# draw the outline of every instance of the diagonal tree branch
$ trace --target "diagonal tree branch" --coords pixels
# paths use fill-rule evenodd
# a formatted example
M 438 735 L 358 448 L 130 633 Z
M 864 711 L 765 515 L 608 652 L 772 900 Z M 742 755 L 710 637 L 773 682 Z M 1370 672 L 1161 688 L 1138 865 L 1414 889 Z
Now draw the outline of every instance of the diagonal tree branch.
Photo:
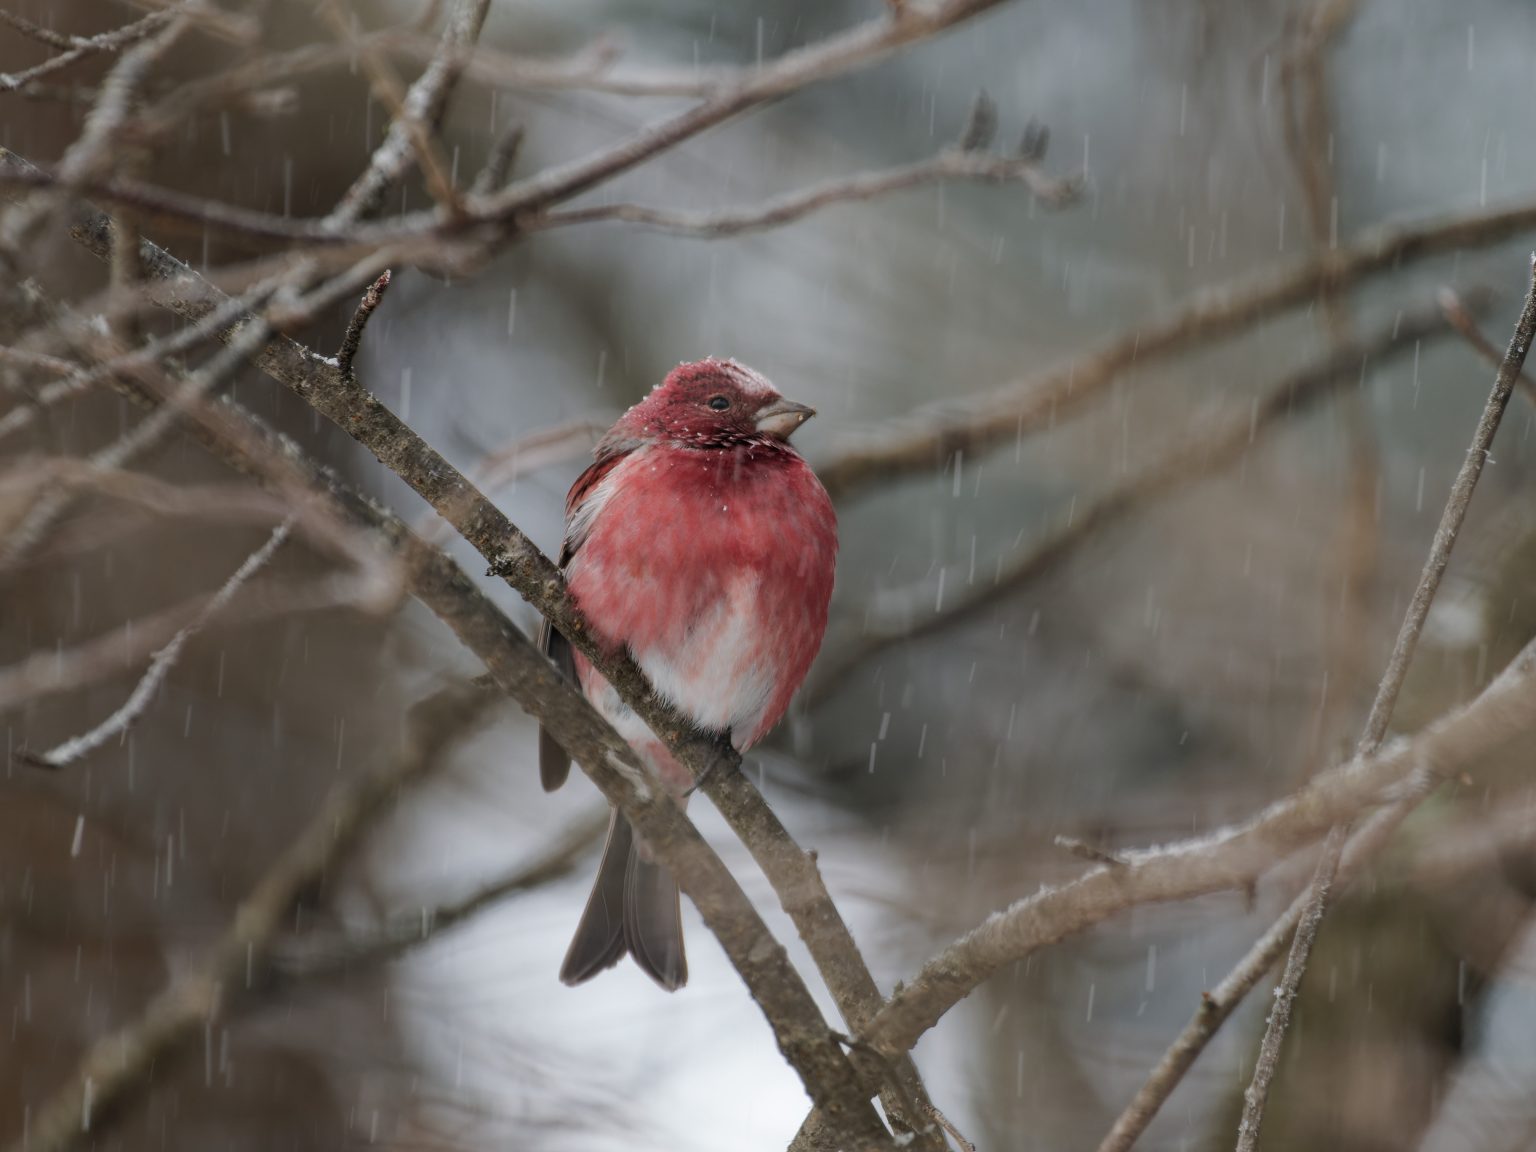
M 819 1106 L 830 1106 L 837 1130 L 869 1147 L 883 1140 L 871 1110 L 858 1108 L 853 1070 L 824 1025 L 801 981 L 728 872 L 659 788 L 649 788 L 630 751 L 575 691 L 557 686 L 552 668 L 488 601 L 471 597 L 472 585 L 454 570 L 429 562 L 426 549 L 406 560 L 412 590 L 485 660 L 497 682 L 550 727 L 611 801 L 615 802 L 676 875 L 730 955 L 772 1024 L 779 1045 Z M 509 577 L 509 582 L 596 656 L 595 662 L 697 773 L 719 752 L 652 698 L 639 668 L 592 646 L 551 562 L 456 470 L 333 362 L 281 337 L 258 355 L 256 364 L 348 431 L 423 495 Z M 776 829 L 783 844 L 747 843 L 756 858 L 779 866 L 770 878 L 808 941 L 833 974 L 861 971 L 870 1013 L 880 997 L 810 859 L 796 846 L 740 771 L 718 772 L 705 789 L 734 826 L 756 836 L 761 829 Z M 195 321 L 223 303 L 223 294 L 163 250 L 146 241 L 140 247 L 148 297 Z M 114 231 L 110 219 L 96 214 L 73 227 L 74 237 L 103 259 L 109 259 Z M 350 278 L 364 284 L 377 273 L 365 263 Z

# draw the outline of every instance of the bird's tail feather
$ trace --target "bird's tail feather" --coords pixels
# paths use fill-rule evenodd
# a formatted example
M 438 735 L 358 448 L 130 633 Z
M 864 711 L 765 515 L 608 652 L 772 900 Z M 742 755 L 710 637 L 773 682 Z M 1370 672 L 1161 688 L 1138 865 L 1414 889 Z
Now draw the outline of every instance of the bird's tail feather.
M 641 857 L 636 848 L 632 848 L 627 872 L 624 905 L 624 935 L 626 945 L 640 967 L 667 991 L 675 991 L 687 982 L 687 968 L 683 945 L 679 888 L 666 869 Z
M 639 845 L 628 822 L 614 810 L 598 874 L 560 972 L 560 980 L 569 985 L 582 983 L 617 963 L 629 951 L 643 970 L 669 992 L 686 984 L 687 970 L 683 944 L 678 887 L 664 868 L 640 857 Z

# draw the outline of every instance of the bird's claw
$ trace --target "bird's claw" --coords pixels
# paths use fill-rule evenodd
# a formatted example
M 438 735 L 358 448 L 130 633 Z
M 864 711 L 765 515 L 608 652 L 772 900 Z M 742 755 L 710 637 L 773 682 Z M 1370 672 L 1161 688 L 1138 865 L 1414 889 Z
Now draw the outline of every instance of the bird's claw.
M 684 793 L 685 798 L 689 798 L 696 792 L 702 789 L 723 767 L 731 764 L 736 758 L 735 750 L 728 735 L 722 735 L 716 739 L 709 761 L 695 779 L 693 784 Z

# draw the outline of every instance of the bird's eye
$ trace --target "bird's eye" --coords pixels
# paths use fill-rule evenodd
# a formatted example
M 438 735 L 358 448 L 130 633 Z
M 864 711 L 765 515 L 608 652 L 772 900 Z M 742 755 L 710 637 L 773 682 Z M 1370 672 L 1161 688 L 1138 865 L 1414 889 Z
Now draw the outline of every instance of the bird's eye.
M 708 400 L 708 406 L 712 409 L 718 411 L 724 411 L 730 407 L 730 401 L 725 395 L 715 395 Z

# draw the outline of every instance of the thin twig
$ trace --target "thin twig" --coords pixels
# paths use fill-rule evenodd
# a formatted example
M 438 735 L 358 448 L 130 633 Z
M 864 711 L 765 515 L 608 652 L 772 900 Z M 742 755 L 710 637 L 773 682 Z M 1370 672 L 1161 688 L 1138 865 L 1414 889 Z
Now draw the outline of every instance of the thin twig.
M 149 707 L 159 689 L 175 665 L 188 641 L 205 627 L 234 597 L 245 583 L 265 566 L 290 534 L 294 520 L 291 516 L 277 528 L 263 545 L 250 555 L 186 625 L 176 633 L 165 647 L 156 652 L 150 665 L 123 705 L 91 730 L 69 739 L 42 753 L 27 753 L 21 758 L 37 768 L 59 769 L 75 761 L 114 738 L 124 735 Z
M 962 1152 L 978 1152 L 977 1145 L 965 1137 L 961 1131 L 935 1106 L 930 1104 L 924 1111 L 930 1119 L 946 1132 Z
M 0 20 L 9 25 L 18 32 L 47 46 L 65 51 L 90 45 L 92 39 L 64 35 L 36 24 L 0 7 Z
M 1020 183 L 1042 206 L 1064 207 L 1078 200 L 1084 184 L 1078 176 L 1060 180 L 1044 173 L 1034 158 L 992 154 L 952 147 L 923 162 L 831 180 L 753 205 L 716 211 L 684 212 L 620 203 L 548 213 L 523 219 L 522 226 L 529 232 L 601 221 L 622 221 L 692 238 L 711 239 L 782 227 L 830 205 L 866 201 L 900 190 L 955 179 L 997 184 Z
M 391 271 L 386 269 L 367 290 L 349 322 L 342 341 L 335 358 L 338 370 L 345 374 L 351 374 L 353 370 L 353 361 L 360 344 L 364 330 L 374 311 L 379 307 L 391 282 Z
M 353 183 L 323 223 L 328 230 L 339 230 L 378 211 L 388 190 L 404 176 L 413 159 L 418 163 L 434 198 L 452 220 L 463 215 L 463 207 L 437 149 L 434 136 L 463 70 L 464 60 L 478 38 L 489 7 L 489 0 L 457 0 L 451 11 L 436 53 L 420 78 L 402 95 L 390 68 L 362 39 L 354 44 L 371 73 L 375 89 L 391 103 L 394 118 L 385 139 L 371 155 L 366 169 Z M 324 7 L 344 38 L 351 39 L 351 29 L 345 13 L 328 3 Z
M 1283 1038 L 1289 1026 L 1292 1007 L 1324 914 L 1342 854 L 1347 829 L 1341 823 L 1330 832 L 1310 884 L 1302 899 L 1302 909 L 1295 926 L 1285 970 L 1273 993 L 1264 1038 L 1259 1050 L 1251 1083 L 1244 1095 L 1244 1108 L 1239 1122 L 1236 1147 L 1239 1152 L 1256 1152 L 1260 1128 L 1271 1082 L 1278 1069 Z
M 1490 457 L 1492 444 L 1536 332 L 1536 257 L 1532 258 L 1532 280 L 1520 316 L 1462 464 L 1454 481 L 1425 564 L 1390 657 L 1358 746 L 1362 755 L 1374 751 L 1383 740 L 1423 626 L 1445 570 L 1484 465 Z
M 1468 449 L 1449 496 L 1418 583 L 1401 626 L 1358 745 L 1358 756 L 1373 755 L 1384 739 L 1428 613 L 1447 566 L 1484 465 L 1536 331 L 1536 258 L 1533 254 L 1524 307 Z M 1341 858 L 1344 829 L 1339 825 L 1330 836 L 1308 897 L 1259 1051 L 1252 1082 L 1245 1093 L 1243 1114 L 1238 1129 L 1237 1152 L 1256 1151 L 1269 1089 L 1275 1073 L 1289 1020 L 1289 1008 L 1306 968 L 1317 927 L 1326 910 L 1328 894 Z
M 1502 363 L 1504 355 L 1484 334 L 1478 325 L 1475 317 L 1458 294 L 1449 288 L 1443 288 L 1438 298 L 1442 311 L 1453 328 L 1486 362 L 1497 369 Z M 1536 380 L 1523 367 L 1517 380 L 1530 401 L 1536 405 Z
M 154 12 L 112 31 L 87 38 L 60 38 L 70 41 L 64 52 L 36 66 L 14 74 L 0 73 L 0 92 L 12 91 L 43 77 L 64 69 L 88 56 L 121 50 L 154 33 L 177 17 L 178 13 L 173 9 Z M 38 33 L 52 34 L 20 18 L 5 13 L 7 22 L 37 38 Z M 55 47 L 64 47 L 54 42 Z

